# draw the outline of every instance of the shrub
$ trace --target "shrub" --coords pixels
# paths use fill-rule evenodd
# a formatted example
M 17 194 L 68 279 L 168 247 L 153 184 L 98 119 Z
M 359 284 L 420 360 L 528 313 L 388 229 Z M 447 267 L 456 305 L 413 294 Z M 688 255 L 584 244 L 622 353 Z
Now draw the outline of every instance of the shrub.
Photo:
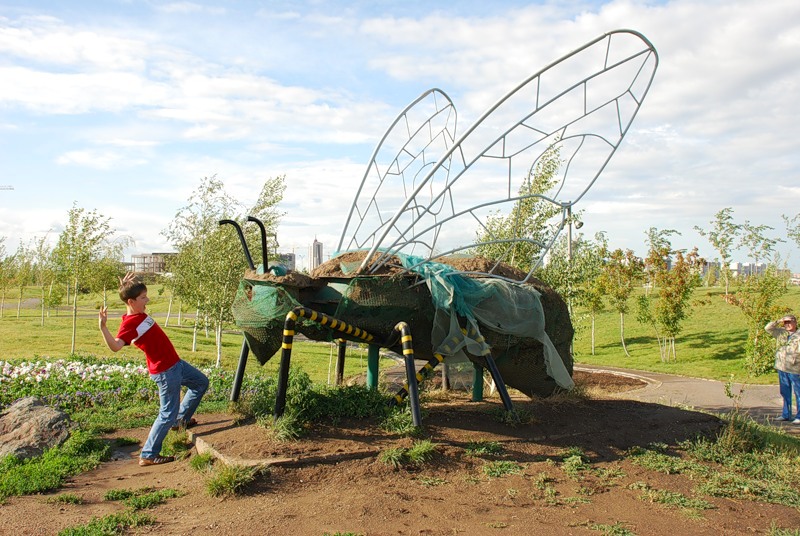
M 248 467 L 241 465 L 222 465 L 210 475 L 206 482 L 208 494 L 214 497 L 220 497 L 239 495 L 249 484 L 253 482 L 258 474 L 265 471 L 255 467 Z

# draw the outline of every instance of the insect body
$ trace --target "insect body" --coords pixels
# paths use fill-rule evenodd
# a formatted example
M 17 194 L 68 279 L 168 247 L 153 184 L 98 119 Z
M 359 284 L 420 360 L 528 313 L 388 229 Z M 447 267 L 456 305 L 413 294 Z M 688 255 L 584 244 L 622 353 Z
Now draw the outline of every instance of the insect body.
M 601 36 L 530 76 L 498 101 L 464 132 L 458 135 L 456 109 L 450 98 L 438 88 L 425 92 L 400 113 L 376 147 L 349 212 L 337 249 L 342 253 L 313 272 L 309 278 L 299 274 L 246 276 L 235 299 L 234 314 L 251 348 L 263 364 L 280 346 L 281 325 L 288 311 L 301 304 L 374 333 L 387 335 L 400 320 L 411 326 L 418 358 L 440 354 L 451 360 L 466 359 L 483 366 L 492 358 L 506 383 L 530 395 L 549 395 L 556 387 L 571 388 L 572 357 L 570 351 L 573 330 L 564 300 L 532 275 L 571 217 L 572 208 L 595 182 L 622 141 L 649 90 L 659 61 L 655 49 L 643 35 L 622 29 Z M 534 200 L 555 216 L 535 234 L 520 221 L 499 229 L 486 224 L 494 215 Z M 299 321 L 297 330 L 313 339 L 326 340 L 342 336 L 325 327 Z M 552 186 L 547 192 L 532 192 L 525 181 L 546 167 Z M 480 250 L 492 251 L 491 260 L 474 256 Z M 511 268 L 522 256 L 526 270 Z M 400 352 L 399 343 L 387 340 L 382 342 Z

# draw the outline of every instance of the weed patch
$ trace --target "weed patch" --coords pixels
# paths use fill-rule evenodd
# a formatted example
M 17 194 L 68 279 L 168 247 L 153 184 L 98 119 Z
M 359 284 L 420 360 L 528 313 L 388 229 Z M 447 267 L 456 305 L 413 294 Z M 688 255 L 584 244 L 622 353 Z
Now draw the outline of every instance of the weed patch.
M 493 441 L 477 441 L 468 443 L 465 449 L 465 453 L 470 456 L 474 456 L 478 457 L 483 456 L 497 456 L 503 453 L 504 448 L 499 442 Z
M 416 478 L 416 481 L 422 485 L 428 487 L 434 487 L 446 484 L 447 480 L 441 478 L 435 477 L 431 477 L 421 476 Z
M 436 445 L 429 440 L 420 440 L 414 442 L 411 448 L 407 448 L 397 447 L 384 450 L 379 456 L 380 461 L 397 469 L 401 467 L 410 465 L 419 466 L 428 462 L 432 459 L 436 452 Z
M 213 471 L 206 481 L 207 490 L 210 496 L 215 497 L 228 497 L 241 494 L 256 478 L 259 474 L 263 474 L 266 470 L 255 467 L 248 467 L 240 465 L 222 465 Z
M 401 406 L 392 408 L 388 411 L 381 422 L 380 426 L 384 431 L 404 437 L 414 437 L 419 435 L 420 431 L 413 423 L 413 418 L 409 407 L 405 406 Z
M 702 499 L 688 497 L 680 493 L 667 490 L 657 490 L 646 485 L 641 487 L 642 491 L 640 499 L 654 503 L 689 511 L 699 511 L 717 508 L 714 505 Z
M 636 536 L 636 533 L 625 527 L 623 523 L 617 522 L 612 525 L 606 524 L 590 523 L 586 523 L 585 526 L 594 531 L 598 531 L 607 536 Z
M 206 452 L 192 457 L 189 462 L 190 467 L 194 470 L 199 472 L 203 472 L 208 471 L 213 467 L 215 460 L 214 455 L 209 452 Z
M 173 456 L 179 460 L 184 459 L 189 456 L 190 451 L 193 447 L 186 430 L 180 430 L 176 431 L 169 431 L 163 442 L 162 451 L 166 456 Z
M 83 497 L 72 493 L 64 493 L 47 499 L 47 502 L 53 504 L 83 504 Z
M 580 477 L 582 472 L 584 472 L 590 469 L 590 464 L 586 462 L 583 456 L 579 454 L 575 454 L 564 459 L 561 465 L 561 469 L 570 477 L 576 479 Z
M 71 527 L 59 532 L 57 536 L 110 536 L 123 534 L 130 529 L 155 524 L 156 520 L 153 516 L 141 514 L 137 512 L 123 512 L 105 516 L 101 518 L 93 518 L 90 522 L 85 525 Z
M 90 433 L 76 430 L 62 446 L 50 449 L 41 456 L 23 460 L 10 455 L 0 462 L 0 500 L 5 497 L 47 492 L 59 488 L 68 477 L 94 468 L 108 458 L 110 451 L 109 444 Z
M 523 471 L 523 467 L 516 462 L 508 461 L 489 461 L 483 465 L 482 470 L 485 475 L 494 478 L 499 478 L 508 475 L 521 473 Z

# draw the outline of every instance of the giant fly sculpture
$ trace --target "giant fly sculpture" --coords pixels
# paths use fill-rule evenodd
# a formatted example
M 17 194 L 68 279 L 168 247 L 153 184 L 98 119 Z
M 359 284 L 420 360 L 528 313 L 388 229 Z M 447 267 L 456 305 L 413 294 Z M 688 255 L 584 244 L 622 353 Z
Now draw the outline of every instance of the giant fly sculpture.
M 439 88 L 426 91 L 399 114 L 375 148 L 346 220 L 337 249 L 339 254 L 310 274 L 269 274 L 265 252 L 263 273 L 249 272 L 241 283 L 232 310 L 246 338 L 232 398 L 237 397 L 248 349 L 264 364 L 282 346 L 283 352 L 275 417 L 282 415 L 292 338 L 296 331 L 316 340 L 349 340 L 389 348 L 406 357 L 408 382 L 395 399 L 411 394 L 412 407 L 421 375 L 413 371 L 413 357 L 429 359 L 428 370 L 445 360 L 470 360 L 478 370 L 488 369 L 508 410 L 512 410 L 506 384 L 532 396 L 547 396 L 558 388 L 572 388 L 572 358 L 569 347 L 574 333 L 563 298 L 532 276 L 566 225 L 571 225 L 572 209 L 598 179 L 629 129 L 653 81 L 658 62 L 656 50 L 644 36 L 631 30 L 617 30 L 600 36 L 535 73 L 502 97 L 461 134 L 457 134 L 457 112 L 452 100 Z M 532 202 L 547 208 L 555 216 L 535 234 L 525 226 L 519 205 Z M 552 188 L 545 192 L 531 190 L 529 181 L 546 166 Z M 501 213 L 512 214 L 511 225 L 488 225 Z M 491 251 L 491 259 L 474 257 L 475 251 Z M 248 258 L 247 245 L 238 231 Z

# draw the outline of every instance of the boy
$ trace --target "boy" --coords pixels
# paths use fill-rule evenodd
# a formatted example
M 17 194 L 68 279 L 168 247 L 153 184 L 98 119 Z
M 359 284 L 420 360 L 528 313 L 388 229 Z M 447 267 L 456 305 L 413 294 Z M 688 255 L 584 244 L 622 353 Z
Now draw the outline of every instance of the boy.
M 204 374 L 186 362 L 180 359 L 168 337 L 151 316 L 144 312 L 149 301 L 146 285 L 136 279 L 132 273 L 128 273 L 120 282 L 119 294 L 127 309 L 115 338 L 107 328 L 107 307 L 100 308 L 99 317 L 99 327 L 110 350 L 117 352 L 126 345 L 134 344 L 144 352 L 150 377 L 158 384 L 160 409 L 141 452 L 139 462 L 140 466 L 158 465 L 174 461 L 174 456 L 160 456 L 163 441 L 171 428 L 195 426 L 196 422 L 192 417 L 210 383 Z M 182 384 L 188 388 L 182 402 L 180 396 Z

